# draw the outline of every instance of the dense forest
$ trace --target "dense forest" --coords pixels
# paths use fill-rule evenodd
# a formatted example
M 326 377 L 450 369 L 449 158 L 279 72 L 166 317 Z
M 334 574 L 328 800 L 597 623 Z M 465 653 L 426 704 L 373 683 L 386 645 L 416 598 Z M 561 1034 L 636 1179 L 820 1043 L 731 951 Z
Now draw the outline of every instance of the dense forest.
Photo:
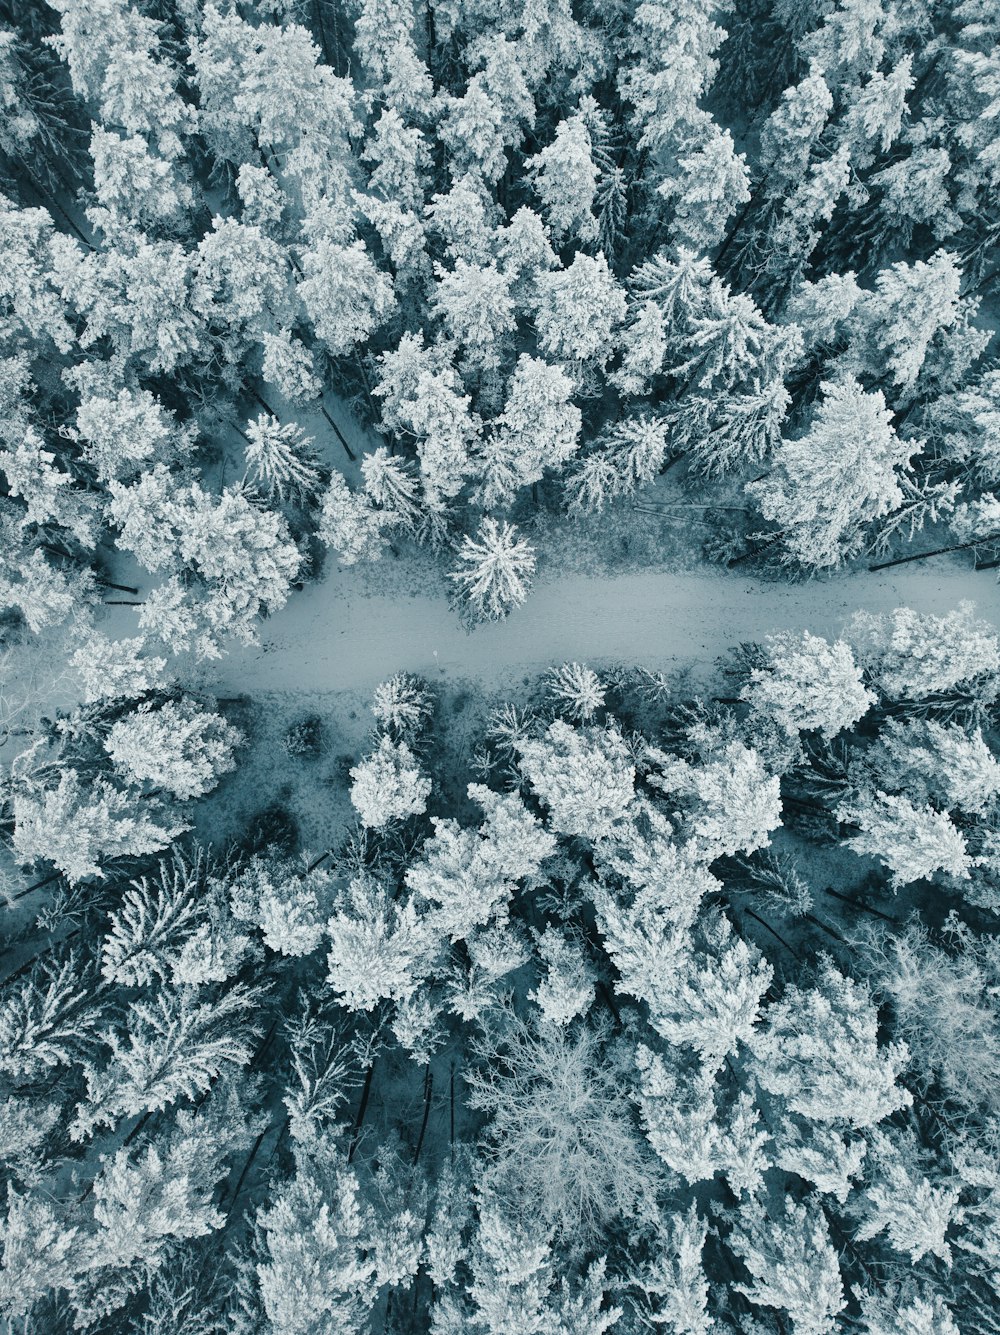
M 1000 565 L 1000 374 L 993 328 L 1000 285 L 1000 10 L 984 0 L 0 0 L 0 1327 L 11 1335 L 711 1335 L 993 1335 L 1000 1299 L 1000 637 L 972 605 L 855 612 L 833 636 L 769 627 L 713 663 L 559 662 L 497 690 L 396 662 L 358 714 L 211 690 L 209 666 L 261 637 L 290 601 L 354 575 L 406 597 L 405 579 L 439 592 L 469 628 L 500 620 L 513 637 L 532 587 L 584 552 L 594 575 L 638 565 L 712 568 L 720 580 L 843 580 L 845 608 L 871 568 L 943 558 L 971 574 Z M 293 783 L 315 795 L 310 839 L 287 797 Z

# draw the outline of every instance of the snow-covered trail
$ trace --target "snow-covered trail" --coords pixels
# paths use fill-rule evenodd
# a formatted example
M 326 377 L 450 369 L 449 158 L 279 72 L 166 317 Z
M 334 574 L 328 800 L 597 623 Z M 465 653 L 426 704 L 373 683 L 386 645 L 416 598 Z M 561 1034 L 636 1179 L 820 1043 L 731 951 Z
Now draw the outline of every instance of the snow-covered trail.
M 200 679 L 219 694 L 367 690 L 395 671 L 405 669 L 433 678 L 440 674 L 498 685 L 546 665 L 573 659 L 597 665 L 611 661 L 665 668 L 710 661 L 734 644 L 783 629 L 807 629 L 835 636 L 857 608 L 879 611 L 906 605 L 925 613 L 943 614 L 964 599 L 973 599 L 981 616 L 1000 628 L 1000 588 L 991 572 L 975 573 L 953 561 L 939 558 L 877 574 L 866 573 L 796 584 L 765 582 L 731 572 L 652 571 L 610 576 L 565 575 L 537 585 L 526 604 L 505 622 L 465 630 L 441 593 L 384 596 L 362 593 L 356 578 L 338 572 L 292 596 L 287 606 L 263 625 L 260 646 L 234 648 L 222 661 L 205 665 Z M 114 634 L 134 633 L 134 622 L 115 616 Z

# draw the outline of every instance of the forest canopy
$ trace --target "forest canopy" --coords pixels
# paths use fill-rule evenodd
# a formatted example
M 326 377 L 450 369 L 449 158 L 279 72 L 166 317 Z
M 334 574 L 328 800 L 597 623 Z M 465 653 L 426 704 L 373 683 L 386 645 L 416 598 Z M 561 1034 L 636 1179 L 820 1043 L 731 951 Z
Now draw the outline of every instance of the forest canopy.
M 852 608 L 870 569 L 956 554 L 949 571 L 1000 566 L 1000 381 L 994 332 L 1000 276 L 1000 12 L 979 0 L 0 0 L 0 1318 L 13 1335 L 640 1335 L 987 1335 L 1000 1307 L 1000 638 L 972 604 Z M 647 566 L 787 589 L 807 577 L 844 581 L 839 631 L 765 626 L 714 662 L 656 667 L 560 660 L 498 688 L 392 662 L 373 693 L 221 691 L 213 671 L 326 586 L 355 599 L 427 588 L 468 625 L 517 619 L 534 586 L 568 569 L 597 578 Z M 340 603 L 315 598 L 313 632 L 328 636 Z

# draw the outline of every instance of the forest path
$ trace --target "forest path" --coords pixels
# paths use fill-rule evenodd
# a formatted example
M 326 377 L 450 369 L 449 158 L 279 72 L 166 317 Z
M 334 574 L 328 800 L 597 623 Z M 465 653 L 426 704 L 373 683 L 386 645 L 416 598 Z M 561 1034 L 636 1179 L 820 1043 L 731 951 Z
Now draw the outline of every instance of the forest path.
M 981 616 L 1000 628 L 1000 589 L 992 572 L 974 572 L 953 559 L 938 558 L 884 572 L 854 574 L 802 583 L 767 582 L 733 572 L 660 570 L 609 576 L 565 575 L 537 584 L 525 605 L 504 622 L 466 630 L 442 593 L 379 595 L 364 591 L 357 574 L 336 571 L 292 596 L 287 606 L 262 625 L 260 646 L 235 646 L 220 662 L 205 664 L 198 674 L 205 686 L 222 694 L 277 692 L 310 693 L 353 689 L 365 692 L 397 670 L 409 670 L 433 680 L 443 674 L 497 686 L 551 664 L 575 659 L 595 666 L 614 661 L 664 669 L 709 662 L 733 645 L 785 629 L 836 636 L 855 610 L 887 611 L 902 605 L 937 615 L 951 610 L 963 599 L 973 599 Z M 134 620 L 114 616 L 114 635 L 134 633 Z

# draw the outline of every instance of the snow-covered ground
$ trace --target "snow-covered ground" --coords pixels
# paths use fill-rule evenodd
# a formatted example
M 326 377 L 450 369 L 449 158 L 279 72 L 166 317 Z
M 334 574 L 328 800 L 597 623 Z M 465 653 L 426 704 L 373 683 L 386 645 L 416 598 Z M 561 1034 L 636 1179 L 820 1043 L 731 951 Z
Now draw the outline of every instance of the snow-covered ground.
M 763 581 L 731 571 L 651 571 L 596 578 L 574 573 L 536 584 L 526 605 L 505 621 L 466 631 L 443 593 L 377 595 L 367 591 L 361 575 L 332 569 L 324 579 L 293 595 L 286 606 L 263 625 L 260 646 L 234 647 L 223 660 L 206 665 L 196 674 L 203 684 L 225 695 L 282 691 L 309 693 L 350 689 L 365 692 L 399 669 L 435 678 L 440 674 L 496 686 L 549 664 L 573 659 L 590 663 L 620 662 L 665 669 L 710 661 L 731 646 L 783 629 L 808 629 L 827 636 L 836 635 L 856 609 L 887 610 L 906 605 L 924 613 L 943 613 L 972 598 L 981 617 L 1000 627 L 1000 589 L 992 572 L 975 572 L 958 558 L 937 558 L 878 573 L 865 572 L 802 583 Z M 107 609 L 114 635 L 135 634 L 135 611 L 125 608 Z

